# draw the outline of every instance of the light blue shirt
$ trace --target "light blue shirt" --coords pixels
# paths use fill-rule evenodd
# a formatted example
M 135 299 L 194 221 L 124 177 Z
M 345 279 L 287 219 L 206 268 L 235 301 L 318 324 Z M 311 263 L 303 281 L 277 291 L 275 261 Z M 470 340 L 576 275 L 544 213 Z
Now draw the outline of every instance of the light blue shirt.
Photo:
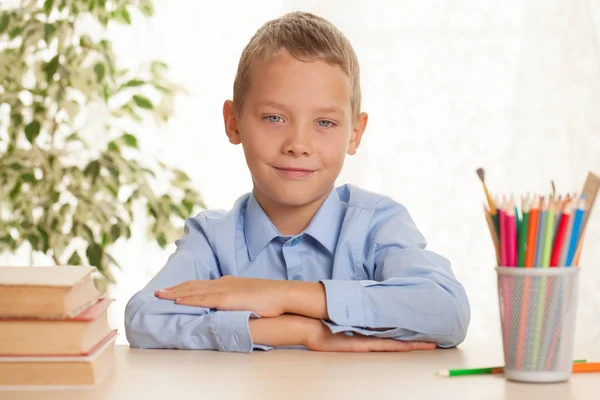
M 281 236 L 251 193 L 239 198 L 231 211 L 206 211 L 186 221 L 184 236 L 176 242 L 177 249 L 160 272 L 139 292 L 130 299 L 125 312 L 125 328 L 128 341 L 132 347 L 150 348 L 211 349 L 223 351 L 249 352 L 256 348 L 269 348 L 253 343 L 248 326 L 249 318 L 258 316 L 249 311 L 222 311 L 182 305 L 155 297 L 155 291 L 187 281 L 216 279 L 225 275 L 280 280 L 321 281 L 325 288 L 329 321 L 323 321 L 333 333 L 343 332 L 401 340 L 435 341 L 440 347 L 454 347 L 464 340 L 470 320 L 470 307 L 464 288 L 455 278 L 448 260 L 426 249 L 426 242 L 404 207 L 387 197 L 369 192 L 347 184 L 332 191 L 304 232 L 296 236 Z

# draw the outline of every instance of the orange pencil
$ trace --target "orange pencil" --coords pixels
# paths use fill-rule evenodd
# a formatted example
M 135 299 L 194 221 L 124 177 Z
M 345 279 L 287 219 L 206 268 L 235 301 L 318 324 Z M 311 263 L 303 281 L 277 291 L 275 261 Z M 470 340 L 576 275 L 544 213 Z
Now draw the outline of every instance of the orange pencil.
M 574 363 L 573 366 L 572 372 L 600 372 L 600 362 L 594 362 L 590 363 Z
M 539 207 L 539 200 L 536 195 L 533 201 L 533 204 L 530 212 L 529 221 L 529 225 L 527 243 L 526 249 L 525 267 L 533 267 L 535 254 L 538 227 Z

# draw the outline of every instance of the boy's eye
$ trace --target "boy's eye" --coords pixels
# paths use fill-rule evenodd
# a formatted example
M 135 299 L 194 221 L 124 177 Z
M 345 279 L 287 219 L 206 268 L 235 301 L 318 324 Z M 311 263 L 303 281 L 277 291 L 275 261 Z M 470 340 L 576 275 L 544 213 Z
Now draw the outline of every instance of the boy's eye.
M 268 122 L 277 123 L 281 122 L 281 117 L 276 115 L 270 115 L 266 117 L 264 118 L 266 118 Z
M 319 127 L 327 128 L 332 126 L 335 125 L 333 122 L 326 120 L 319 120 L 318 123 Z

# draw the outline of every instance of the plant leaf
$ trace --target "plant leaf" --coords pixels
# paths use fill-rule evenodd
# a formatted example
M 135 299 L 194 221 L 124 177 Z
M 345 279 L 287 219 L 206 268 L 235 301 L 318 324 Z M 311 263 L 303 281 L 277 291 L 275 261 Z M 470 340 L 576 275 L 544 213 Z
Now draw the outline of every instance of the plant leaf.
M 51 35 L 53 35 L 56 30 L 55 26 L 51 24 L 47 23 L 45 23 L 44 26 L 44 40 L 45 40 L 47 44 L 49 44 Z
M 54 4 L 54 0 L 45 0 L 43 7 L 46 15 L 49 16 L 52 10 Z
M 157 235 L 156 240 L 158 244 L 161 248 L 165 248 L 167 244 L 167 241 L 164 235 L 164 234 L 160 233 L 162 234 Z
M 82 260 L 77 251 L 75 249 L 67 261 L 67 263 L 68 265 L 73 266 L 77 266 L 82 264 Z
M 113 141 L 110 141 L 108 145 L 108 150 L 112 151 L 119 152 L 120 150 L 119 146 Z
M 9 22 L 9 16 L 8 12 L 3 12 L 1 17 L 0 18 L 0 34 L 5 33 L 3 32 L 7 29 Z
M 110 97 L 110 90 L 108 86 L 109 85 L 104 84 L 103 87 L 103 95 L 105 102 L 108 102 L 108 100 Z
M 146 16 L 149 17 L 153 15 L 154 14 L 153 3 L 152 5 L 151 1 L 144 1 L 142 2 L 141 2 L 139 7 L 141 12 Z
M 35 176 L 31 173 L 28 172 L 23 174 L 22 173 L 21 178 L 22 182 L 31 183 L 33 183 L 35 180 Z
M 169 210 L 176 215 L 183 219 L 185 218 L 185 217 L 181 209 L 175 204 L 171 204 L 173 203 L 169 204 Z
M 54 57 L 47 63 L 45 68 L 46 76 L 48 82 L 52 81 L 53 78 L 58 69 L 59 55 L 57 55 Z
M 29 142 L 33 144 L 33 143 L 38 136 L 40 132 L 41 126 L 39 122 L 35 120 L 34 120 L 25 127 L 25 134 Z
M 90 227 L 89 226 L 84 224 L 83 226 L 83 230 L 87 237 L 88 241 L 93 242 L 94 240 L 94 234 Z
M 141 95 L 135 95 L 134 94 L 133 99 L 137 106 L 144 109 L 153 109 L 154 107 L 153 103 L 146 97 Z
M 97 62 L 94 67 L 94 71 L 96 75 L 96 80 L 99 84 L 104 79 L 105 73 L 105 66 L 103 63 Z
M 11 40 L 18 36 L 22 31 L 22 28 L 20 27 L 14 27 L 9 33 L 9 37 Z
M 194 203 L 186 199 L 183 199 L 181 204 L 187 212 L 189 216 L 192 213 L 194 205 Z
M 120 265 L 112 255 L 108 253 L 105 253 L 105 255 L 109 262 L 110 263 L 114 265 L 118 268 L 122 270 L 122 268 Z
M 122 137 L 124 144 L 128 147 L 132 148 L 139 149 L 137 138 L 133 135 L 128 133 L 125 133 Z
M 142 80 L 138 79 L 132 79 L 123 84 L 120 88 L 122 89 L 132 87 L 138 87 L 143 85 L 147 83 L 146 82 Z
M 111 226 L 110 230 L 111 242 L 113 243 L 117 241 L 117 240 L 121 235 L 121 229 L 119 224 L 115 224 Z
M 95 243 L 90 243 L 87 248 L 86 255 L 90 264 L 91 265 L 99 269 L 103 266 L 101 264 L 103 255 L 103 248 L 99 244 Z
M 29 233 L 27 236 L 27 241 L 30 243 L 33 250 L 39 250 L 39 237 L 33 233 Z
M 38 230 L 40 234 L 42 241 L 42 250 L 45 254 L 49 249 L 49 236 L 47 232 L 42 227 L 38 227 Z
M 131 25 L 131 18 L 130 14 L 126 8 L 123 8 L 120 12 L 120 14 L 124 21 L 129 25 Z
M 94 160 L 88 164 L 84 170 L 84 175 L 91 177 L 92 183 L 94 185 L 96 180 L 99 175 L 100 169 L 100 164 L 98 160 Z

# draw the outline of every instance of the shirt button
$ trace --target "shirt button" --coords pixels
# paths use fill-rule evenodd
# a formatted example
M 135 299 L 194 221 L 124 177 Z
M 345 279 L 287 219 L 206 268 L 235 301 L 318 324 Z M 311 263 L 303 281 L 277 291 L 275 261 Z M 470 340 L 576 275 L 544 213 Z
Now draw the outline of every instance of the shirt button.
M 303 279 L 301 276 L 297 275 L 293 277 L 293 280 L 300 281 L 304 280 Z

